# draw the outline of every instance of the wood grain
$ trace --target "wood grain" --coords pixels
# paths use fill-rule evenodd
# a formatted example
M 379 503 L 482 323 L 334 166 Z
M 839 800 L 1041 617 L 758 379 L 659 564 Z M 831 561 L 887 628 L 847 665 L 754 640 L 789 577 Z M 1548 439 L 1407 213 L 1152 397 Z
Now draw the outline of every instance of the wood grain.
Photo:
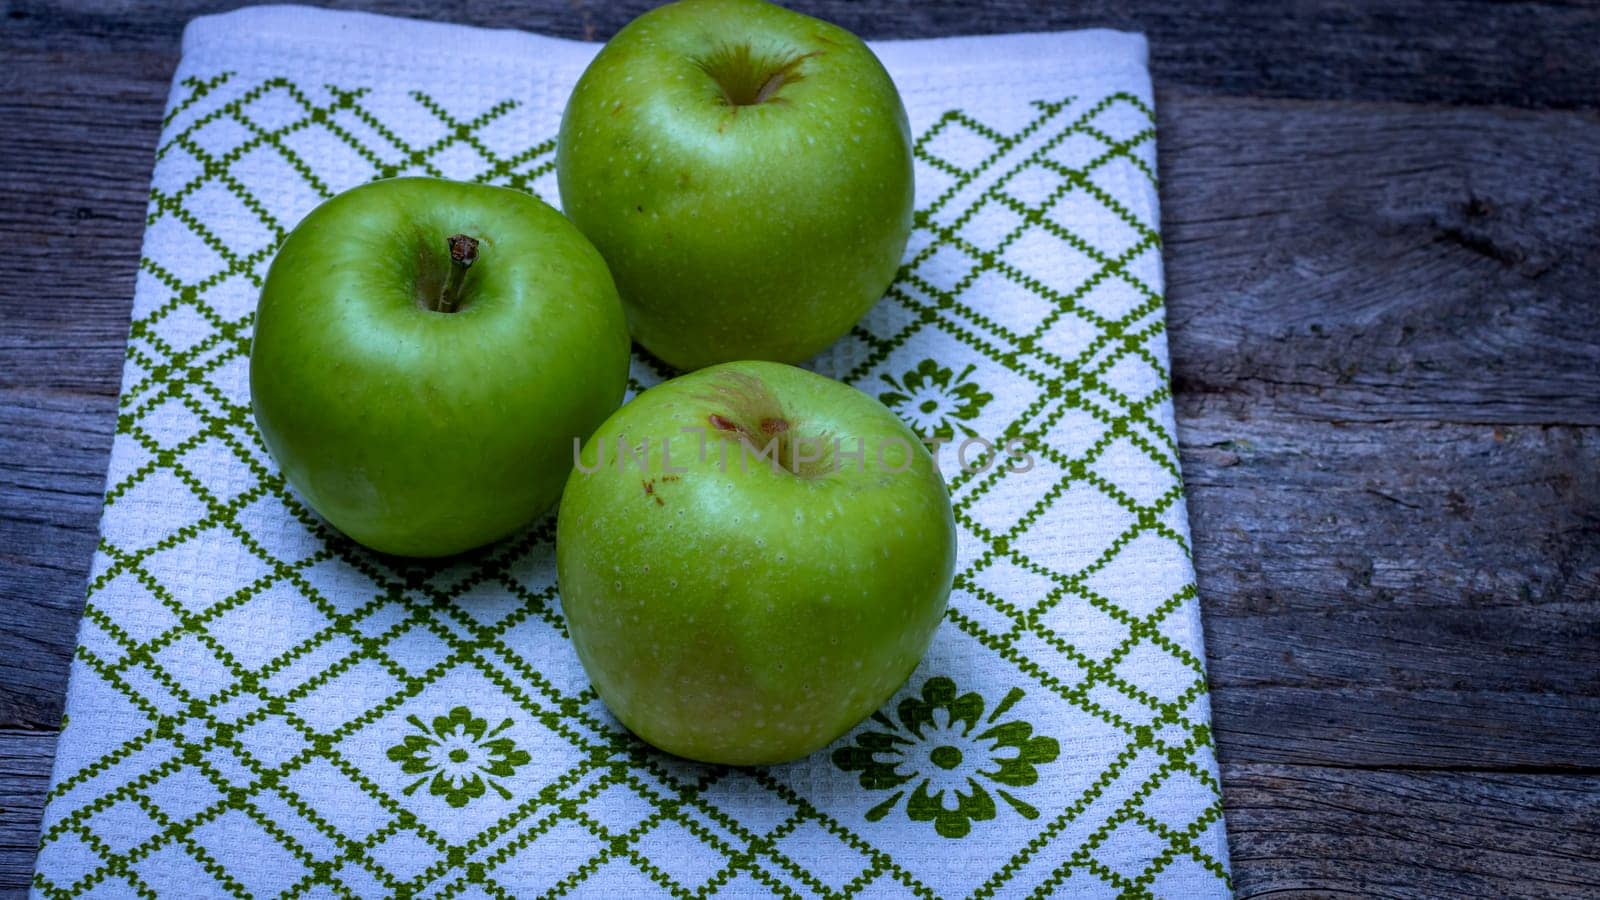
M 1453 768 L 1600 773 L 1600 608 L 1599 488 L 1585 473 L 1600 471 L 1600 446 L 1592 429 L 1399 424 L 1362 427 L 1286 420 L 1260 408 L 1248 423 L 1218 416 L 1188 398 L 1180 398 L 1185 472 L 1205 616 L 1215 724 L 1225 760 L 1435 769 Z
M 854 0 L 793 0 L 792 7 L 832 20 L 870 39 L 1098 27 L 1145 31 L 1152 41 L 1152 71 L 1159 82 L 1188 84 L 1214 93 L 1245 96 L 1402 100 L 1446 104 L 1485 103 L 1545 108 L 1594 108 L 1600 99 L 1600 19 L 1592 2 L 1477 2 L 1473 0 L 1390 0 L 1381 3 L 1298 0 L 1262 5 L 1209 0 L 1180 4 L 1143 0 L 1082 0 L 1070 4 L 1043 0 L 899 0 L 865 3 Z M 143 50 L 174 45 L 183 23 L 193 16 L 238 5 L 217 0 L 179 0 L 158 4 L 131 4 L 117 0 L 11 0 L 8 25 L 26 42 L 55 49 Z M 472 3 L 443 4 L 412 0 L 335 0 L 324 5 L 488 26 L 521 28 L 569 38 L 603 40 L 644 9 L 657 5 L 651 0 L 480 0 Z
M 1224 752 L 1257 761 L 1434 767 L 1540 767 L 1600 771 L 1600 663 L 1600 302 L 1600 212 L 1581 198 L 1599 196 L 1600 121 L 1566 114 L 1202 98 L 1172 95 L 1162 102 L 1161 143 L 1172 355 L 1217 714 Z
M 1228 820 L 1236 891 L 1241 896 L 1345 896 L 1407 898 L 1536 896 L 1543 897 L 1593 897 L 1596 866 L 1600 866 L 1600 821 L 1589 776 L 1464 772 L 1365 771 L 1312 765 L 1224 764 L 1222 777 L 1229 796 Z
M 1238 416 L 1265 405 L 1276 414 L 1348 423 L 1398 421 L 1600 426 L 1600 308 L 1592 288 L 1600 279 L 1600 120 L 1591 115 L 1387 105 L 1208 99 L 1203 104 L 1164 95 L 1159 148 L 1177 391 L 1207 394 Z
M 1170 345 L 1236 883 L 1241 892 L 1398 896 L 1580 895 L 1600 880 L 1600 348 L 1600 53 L 1600 14 L 1593 3 L 1290 2 L 1265 10 L 1221 4 L 817 1 L 797 4 L 875 38 L 1103 25 L 1148 31 L 1157 84 Z M 12 249 L 0 265 L 0 780 L 0 892 L 25 886 L 99 507 L 154 142 L 183 21 L 225 4 L 190 0 L 161 5 L 13 1 L 0 9 L 0 245 Z M 491 1 L 445 7 L 393 0 L 372 9 L 601 39 L 644 3 Z
M 9 896 L 23 896 L 30 880 L 47 785 L 56 742 L 53 732 L 0 731 L 0 864 L 0 891 Z

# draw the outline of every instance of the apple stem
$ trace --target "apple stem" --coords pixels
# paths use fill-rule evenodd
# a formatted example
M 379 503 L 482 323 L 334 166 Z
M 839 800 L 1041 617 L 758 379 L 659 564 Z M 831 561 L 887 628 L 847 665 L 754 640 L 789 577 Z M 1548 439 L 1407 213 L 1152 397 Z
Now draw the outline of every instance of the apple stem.
M 467 270 L 477 261 L 479 243 L 478 239 L 462 234 L 456 234 L 447 238 L 451 261 L 451 265 L 435 309 L 443 313 L 453 313 L 458 309 L 460 294 Z

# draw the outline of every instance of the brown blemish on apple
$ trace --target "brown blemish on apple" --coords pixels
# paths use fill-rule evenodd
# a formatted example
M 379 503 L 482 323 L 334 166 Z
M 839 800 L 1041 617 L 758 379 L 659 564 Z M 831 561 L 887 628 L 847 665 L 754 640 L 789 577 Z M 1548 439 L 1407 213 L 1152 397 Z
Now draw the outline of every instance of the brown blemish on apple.
M 833 439 L 826 431 L 811 428 L 787 413 L 765 384 L 753 377 L 740 372 L 729 372 L 708 384 L 708 390 L 698 394 L 698 399 L 720 411 L 707 414 L 706 420 L 722 440 L 737 442 L 755 454 L 771 453 L 778 466 L 802 477 L 818 477 L 829 472 Z M 798 460 L 806 448 L 818 447 L 824 458 L 816 460 Z
M 664 506 L 664 502 L 660 496 L 655 493 L 655 483 L 653 479 L 645 480 L 641 482 L 645 496 L 648 498 L 653 499 L 658 506 Z

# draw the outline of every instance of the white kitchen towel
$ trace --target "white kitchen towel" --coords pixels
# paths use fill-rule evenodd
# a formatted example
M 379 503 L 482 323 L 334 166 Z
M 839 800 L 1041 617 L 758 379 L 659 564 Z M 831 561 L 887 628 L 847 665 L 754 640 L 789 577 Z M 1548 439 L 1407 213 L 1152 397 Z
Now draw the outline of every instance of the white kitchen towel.
M 551 521 L 450 565 L 407 564 L 369 554 L 331 531 L 288 490 L 253 427 L 246 376 L 253 305 L 276 244 L 321 199 L 372 178 L 421 173 L 514 186 L 555 202 L 554 139 L 566 94 L 596 46 L 527 35 L 292 7 L 265 7 L 196 20 L 186 32 L 155 166 L 102 523 L 42 835 L 37 896 L 285 897 L 820 896 L 1224 895 L 1227 855 L 1167 366 L 1151 90 L 1141 36 L 1101 31 L 876 43 L 905 100 L 916 141 L 917 223 L 897 283 L 856 328 L 810 364 L 880 399 L 925 435 L 951 439 L 941 455 L 959 521 L 959 563 L 948 615 L 921 667 L 885 707 L 831 747 L 793 764 L 748 770 L 693 764 L 650 750 L 622 730 L 590 689 L 566 637 L 554 575 Z M 961 467 L 960 443 L 1023 439 L 1033 466 Z M 636 358 L 630 387 L 641 391 L 669 374 Z

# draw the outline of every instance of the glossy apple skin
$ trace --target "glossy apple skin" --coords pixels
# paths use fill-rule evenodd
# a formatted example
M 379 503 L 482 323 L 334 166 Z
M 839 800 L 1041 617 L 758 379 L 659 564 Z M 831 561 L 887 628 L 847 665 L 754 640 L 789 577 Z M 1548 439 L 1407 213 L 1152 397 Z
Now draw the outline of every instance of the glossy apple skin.
M 928 452 L 902 422 L 873 398 L 822 376 L 774 362 L 739 362 L 704 369 L 648 390 L 613 415 L 592 437 L 566 486 L 559 514 L 557 548 L 559 587 L 571 637 L 594 687 L 617 718 L 638 736 L 665 751 L 700 761 L 737 765 L 775 763 L 798 758 L 830 743 L 883 704 L 915 669 L 945 611 L 957 547 L 947 490 Z M 833 470 L 802 477 L 754 459 L 719 424 L 759 421 L 780 416 L 794 433 L 830 435 L 852 450 L 860 437 L 867 449 L 862 465 L 843 458 Z M 619 436 L 630 446 L 649 440 L 646 472 L 631 455 L 624 471 L 615 464 Z M 609 442 L 604 466 L 597 454 Z
M 571 466 L 573 436 L 586 436 L 616 408 L 624 394 L 629 346 L 619 300 L 601 256 L 554 208 L 514 190 L 433 179 L 409 178 L 374 182 L 338 195 L 315 209 L 287 236 L 269 271 L 257 309 L 250 367 L 252 405 L 261 436 L 289 482 L 312 507 L 338 529 L 373 550 L 408 556 L 443 556 L 491 542 L 527 524 L 554 502 Z M 479 258 L 466 274 L 459 311 L 446 314 L 425 308 L 419 297 L 437 294 L 450 265 L 447 238 L 459 232 L 480 238 Z
M 634 339 L 663 360 L 683 371 L 738 358 L 796 362 L 812 356 L 848 330 L 883 294 L 896 274 L 913 221 L 912 148 L 905 111 L 891 78 L 865 44 L 844 29 L 758 0 L 685 0 L 645 13 L 618 33 L 593 60 L 570 97 L 559 132 L 557 170 L 563 209 L 602 252 L 616 277 Z M 739 47 L 752 47 L 757 60 L 796 60 L 794 74 L 764 102 L 738 107 L 706 67 Z

